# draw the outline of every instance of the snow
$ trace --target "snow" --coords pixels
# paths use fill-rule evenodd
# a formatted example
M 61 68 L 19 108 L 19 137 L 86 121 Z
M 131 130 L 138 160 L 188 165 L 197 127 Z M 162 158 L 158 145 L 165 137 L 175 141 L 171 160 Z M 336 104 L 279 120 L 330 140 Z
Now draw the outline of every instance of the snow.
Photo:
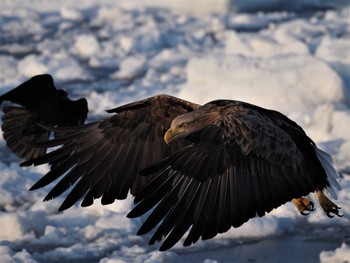
M 341 247 L 338 248 L 334 251 L 322 251 L 320 255 L 320 262 L 323 263 L 330 262 L 337 263 L 348 262 L 350 258 L 350 248 L 344 243 L 342 243 Z
M 294 54 L 270 57 L 266 59 L 246 57 L 241 55 L 216 54 L 203 57 L 191 59 L 187 65 L 188 80 L 186 84 L 186 88 L 180 91 L 180 96 L 189 100 L 201 103 L 207 102 L 219 94 L 222 98 L 237 99 L 250 102 L 254 104 L 263 105 L 268 108 L 273 108 L 286 113 L 291 113 L 291 105 L 300 112 L 304 112 L 309 111 L 320 103 L 333 102 L 339 102 L 343 100 L 343 83 L 339 75 L 334 72 L 329 65 L 310 56 L 303 56 Z M 270 94 L 266 96 L 267 88 Z M 300 96 L 294 96 L 295 93 L 300 94 Z M 233 86 L 239 87 L 234 90 Z
M 134 79 L 138 77 L 140 77 L 145 74 L 146 70 L 146 60 L 145 56 L 131 56 L 122 61 L 122 62 L 119 69 L 116 73 L 112 75 L 112 78 L 121 79 Z
M 78 56 L 86 57 L 90 57 L 99 52 L 100 51 L 100 47 L 98 41 L 95 37 L 95 36 L 87 34 L 81 34 L 83 35 L 78 35 L 75 40 L 74 47 L 75 50 Z
M 18 66 L 18 70 L 20 73 L 21 71 L 23 75 L 29 78 L 30 78 L 30 76 L 42 74 L 48 71 L 48 69 L 45 64 L 39 61 L 37 56 L 33 55 L 29 55 L 19 62 Z
M 337 203 L 345 217 L 330 219 L 319 208 L 307 217 L 300 216 L 293 204 L 288 203 L 261 218 L 254 218 L 239 228 L 233 229 L 210 240 L 200 241 L 192 247 L 182 247 L 181 242 L 168 252 L 158 252 L 158 246 L 147 246 L 149 235 L 140 237 L 135 234 L 145 218 L 130 220 L 125 217 L 133 205 L 132 198 L 106 206 L 100 205 L 98 199 L 92 207 L 82 208 L 77 205 L 62 213 L 57 211 L 63 197 L 46 202 L 42 201 L 51 186 L 31 192 L 27 191 L 47 170 L 48 166 L 24 168 L 19 167 L 19 160 L 6 147 L 1 133 L 0 138 L 0 258 L 2 262 L 60 262 L 64 261 L 113 263 L 122 262 L 334 262 L 350 261 L 350 77 L 350 9 L 348 0 L 327 1 L 309 0 L 288 1 L 278 0 L 261 1 L 221 0 L 214 5 L 206 0 L 183 1 L 135 0 L 113 2 L 105 0 L 50 1 L 40 0 L 28 1 L 2 0 L 0 12 L 0 95 L 34 75 L 44 73 L 52 73 L 57 87 L 66 89 L 73 98 L 86 97 L 89 103 L 89 122 L 109 115 L 103 111 L 122 104 L 160 93 L 172 94 L 199 103 L 221 98 L 241 100 L 281 111 L 300 124 L 320 147 L 334 156 L 335 166 L 340 175 L 339 182 L 343 190 L 338 193 Z
M 293 10 L 298 11 L 307 9 L 328 8 L 340 6 L 344 5 L 349 4 L 349 0 L 296 0 L 292 1 L 284 0 L 268 0 L 264 1 L 248 0 L 231 0 L 229 2 L 232 9 L 237 11 L 244 12 L 264 11 L 279 10 Z

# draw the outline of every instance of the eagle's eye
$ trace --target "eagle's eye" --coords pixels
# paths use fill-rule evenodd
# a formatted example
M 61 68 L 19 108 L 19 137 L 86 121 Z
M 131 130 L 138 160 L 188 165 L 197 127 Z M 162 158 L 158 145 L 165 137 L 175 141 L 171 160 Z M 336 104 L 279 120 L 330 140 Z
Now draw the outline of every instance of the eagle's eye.
M 186 128 L 184 127 L 186 126 L 185 123 L 181 123 L 179 126 L 180 129 Z

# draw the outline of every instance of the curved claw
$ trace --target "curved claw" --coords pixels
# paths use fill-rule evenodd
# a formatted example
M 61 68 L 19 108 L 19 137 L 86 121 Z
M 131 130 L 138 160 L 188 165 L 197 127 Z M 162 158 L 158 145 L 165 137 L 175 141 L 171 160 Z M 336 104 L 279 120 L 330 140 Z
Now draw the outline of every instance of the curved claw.
M 301 197 L 299 198 L 292 199 L 293 203 L 294 203 L 298 210 L 301 215 L 306 216 L 310 214 L 310 212 L 314 211 L 316 209 L 314 203 L 306 198 Z
M 330 218 L 334 218 L 335 216 L 336 215 L 331 215 L 331 212 L 327 212 L 326 215 Z
M 330 210 L 332 211 L 327 212 L 326 215 L 330 218 L 334 218 L 336 214 L 338 217 L 343 217 L 344 215 L 345 214 L 340 214 L 339 211 L 340 208 L 341 210 L 341 207 L 335 206 L 335 207 Z M 333 213 L 333 215 L 330 214 Z
M 305 210 L 299 213 L 302 214 L 300 215 L 306 216 L 310 214 L 310 210 Z M 313 210 L 312 209 L 312 211 L 313 211 Z M 306 211 L 308 212 L 305 212 Z
M 339 207 L 334 203 L 327 197 L 324 194 L 321 190 L 318 190 L 317 192 L 319 201 L 322 208 L 325 212 L 328 217 L 330 218 L 334 218 L 335 216 L 342 217 L 345 216 L 339 213 L 339 209 L 341 209 L 341 207 Z
M 313 202 L 310 202 L 311 209 L 310 207 L 311 212 L 312 211 L 315 211 L 316 209 L 316 208 Z
M 316 209 L 316 208 L 313 202 L 311 200 L 309 206 L 308 210 L 311 211 L 315 211 Z
M 337 210 L 334 212 L 333 213 L 339 217 L 343 217 L 345 215 L 343 214 L 339 214 L 339 211 Z M 340 209 L 340 208 L 339 207 L 339 209 Z
M 314 203 L 311 201 L 309 201 L 309 203 L 308 207 L 305 207 L 303 211 L 300 212 L 301 215 L 306 216 L 310 214 L 311 212 L 316 210 Z

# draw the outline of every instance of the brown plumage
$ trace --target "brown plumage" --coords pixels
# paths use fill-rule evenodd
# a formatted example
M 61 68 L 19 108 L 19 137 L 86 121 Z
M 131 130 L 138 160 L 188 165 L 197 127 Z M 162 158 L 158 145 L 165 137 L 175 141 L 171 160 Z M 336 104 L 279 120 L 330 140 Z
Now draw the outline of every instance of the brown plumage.
M 279 112 L 265 109 L 246 103 L 237 101 L 219 100 L 208 103 L 191 113 L 180 116 L 173 121 L 171 127 L 165 135 L 165 141 L 184 140 L 190 143 L 176 153 L 140 172 L 145 175 L 156 175 L 135 197 L 136 206 L 127 217 L 138 217 L 155 207 L 137 234 L 145 234 L 158 225 L 157 229 L 150 241 L 150 245 L 166 236 L 166 238 L 160 249 L 165 250 L 171 247 L 190 229 L 184 242 L 185 246 L 195 243 L 199 238 L 206 239 L 213 238 L 216 234 L 226 232 L 231 226 L 238 227 L 256 215 L 261 216 L 275 208 L 295 198 L 330 187 L 329 176 L 336 176 L 335 169 L 328 177 L 323 165 L 330 166 L 327 162 L 321 163 L 315 143 L 306 135 L 302 128 Z M 338 206 L 332 212 L 338 215 Z M 339 186 L 335 181 L 335 188 Z
M 158 225 L 157 229 L 150 241 L 151 244 L 165 238 L 160 250 L 165 250 L 171 247 L 189 230 L 184 245 L 194 244 L 199 238 L 208 239 L 233 227 L 238 227 L 256 215 L 261 216 L 284 203 L 316 191 L 322 194 L 322 199 L 328 206 L 325 212 L 339 215 L 339 208 L 323 195 L 322 191 L 328 189 L 333 194 L 331 184 L 339 188 L 335 180 L 336 174 L 328 155 L 317 148 L 315 144 L 297 124 L 278 112 L 261 108 L 244 102 L 224 100 L 213 101 L 201 106 L 168 95 L 159 95 L 129 104 L 107 111 L 115 114 L 107 119 L 81 126 L 54 130 L 68 132 L 69 135 L 46 142 L 36 143 L 36 147 L 48 147 L 63 146 L 43 156 L 27 161 L 23 165 L 37 165 L 50 162 L 58 162 L 57 166 L 35 184 L 32 189 L 42 187 L 60 178 L 62 178 L 44 199 L 49 200 L 61 194 L 74 185 L 59 210 L 67 209 L 82 198 L 82 206 L 91 205 L 96 198 L 101 198 L 102 205 L 112 203 L 116 199 L 125 199 L 129 190 L 135 197 L 136 206 L 127 216 L 138 217 L 149 211 L 153 210 L 137 234 L 145 234 Z
M 176 142 L 169 147 L 164 142 L 163 137 L 171 122 L 177 116 L 195 109 L 199 106 L 167 95 L 160 95 L 129 104 L 107 111 L 111 113 L 115 113 L 112 117 L 82 126 L 53 130 L 69 132 L 68 136 L 47 142 L 37 143 L 37 147 L 51 147 L 64 144 L 64 146 L 40 158 L 30 160 L 22 165 L 40 164 L 51 162 L 55 162 L 68 154 L 70 155 L 61 162 L 31 188 L 34 189 L 45 186 L 63 175 L 63 179 L 50 191 L 45 200 L 51 199 L 61 194 L 77 181 L 77 183 L 58 210 L 64 210 L 68 208 L 84 196 L 82 206 L 88 206 L 92 204 L 94 199 L 102 197 L 101 204 L 109 204 L 118 199 L 125 199 L 129 191 L 134 195 L 148 178 L 138 175 L 138 171 L 178 151 L 187 142 Z
M 29 159 L 37 157 L 45 154 L 47 148 L 32 148 L 27 145 L 37 141 L 49 140 L 50 132 L 46 129 L 42 128 L 37 124 L 45 125 L 51 127 L 57 126 L 60 127 L 74 126 L 83 124 L 87 116 L 88 111 L 86 98 L 82 98 L 76 101 L 69 100 L 67 93 L 63 90 L 57 90 L 54 85 L 52 77 L 47 74 L 34 76 L 14 89 L 0 96 L 0 106 L 5 100 L 21 106 L 5 106 L 3 109 L 4 114 L 2 118 L 3 123 L 1 127 L 4 134 L 3 135 L 8 147 L 21 158 Z

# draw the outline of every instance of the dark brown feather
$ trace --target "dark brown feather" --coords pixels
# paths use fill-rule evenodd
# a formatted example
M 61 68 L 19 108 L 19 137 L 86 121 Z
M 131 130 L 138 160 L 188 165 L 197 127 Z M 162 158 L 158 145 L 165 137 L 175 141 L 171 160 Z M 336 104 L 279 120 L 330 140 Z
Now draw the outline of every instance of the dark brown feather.
M 189 245 L 195 243 L 199 238 L 208 239 L 228 230 L 231 226 L 238 227 L 256 215 L 262 216 L 266 213 L 292 199 L 307 194 L 327 185 L 326 174 L 315 154 L 314 144 L 299 126 L 280 113 L 260 108 L 246 103 L 234 101 L 215 101 L 205 105 L 182 119 L 193 117 L 197 118 L 198 112 L 208 117 L 203 123 L 195 123 L 198 127 L 189 127 L 194 131 L 183 139 L 191 143 L 174 154 L 142 171 L 143 174 L 158 174 L 157 178 L 165 178 L 173 183 L 170 192 L 161 191 L 154 185 L 159 185 L 159 179 L 149 182 L 135 199 L 138 203 L 134 209 L 129 213 L 129 217 L 139 216 L 155 207 L 151 214 L 140 229 L 139 234 L 145 234 L 158 225 L 157 229 L 150 241 L 152 243 L 166 237 L 160 249 L 165 250 L 171 247 L 190 229 L 184 244 Z
M 170 126 L 171 121 L 177 116 L 197 108 L 197 105 L 167 95 L 160 95 L 122 106 L 108 111 L 116 113 L 109 118 L 82 126 L 52 129 L 55 133 L 61 132 L 67 135 L 45 142 L 34 143 L 35 147 L 45 147 L 62 146 L 43 156 L 24 162 L 23 165 L 37 165 L 49 162 L 57 162 L 56 166 L 33 186 L 33 189 L 44 186 L 61 177 L 61 179 L 48 194 L 45 201 L 60 195 L 74 185 L 59 210 L 65 210 L 83 198 L 82 206 L 92 205 L 94 199 L 102 197 L 101 204 L 109 204 L 118 199 L 125 199 L 129 191 L 133 194 L 152 178 L 138 175 L 138 171 L 176 152 L 183 146 L 185 142 L 178 142 L 166 147 L 163 139 L 164 133 Z
M 42 155 L 46 152 L 46 148 L 34 148 L 28 145 L 40 141 L 47 141 L 51 131 L 40 126 L 40 124 L 51 127 L 57 126 L 61 127 L 74 126 L 83 124 L 87 116 L 88 111 L 86 99 L 83 98 L 76 101 L 69 100 L 66 92 L 62 90 L 57 90 L 54 85 L 52 77 L 46 74 L 33 77 L 12 90 L 0 96 L 0 104 L 4 101 L 8 101 L 23 107 L 3 107 L 4 114 L 2 118 L 2 129 L 4 133 L 4 137 L 9 148 L 18 156 L 25 159 L 32 159 Z M 63 136 L 66 133 L 55 133 L 55 137 Z
M 65 210 L 82 198 L 82 206 L 90 206 L 96 198 L 101 198 L 101 204 L 109 204 L 118 199 L 125 199 L 129 191 L 135 196 L 136 205 L 127 217 L 138 217 L 150 211 L 150 214 L 138 232 L 141 235 L 157 228 L 149 242 L 151 244 L 165 239 L 159 250 L 170 249 L 189 230 L 183 245 L 191 245 L 200 239 L 208 239 L 233 227 L 238 227 L 257 215 L 261 216 L 284 203 L 329 185 L 325 171 L 315 153 L 315 144 L 296 123 L 280 113 L 242 102 L 223 100 L 214 101 L 201 106 L 166 95 L 161 95 L 123 105 L 107 112 L 115 114 L 109 118 L 89 124 L 75 127 L 49 129 L 58 135 L 51 141 L 31 143 L 40 149 L 61 146 L 51 152 L 23 163 L 23 165 L 37 165 L 49 162 L 57 164 L 47 174 L 34 185 L 33 189 L 42 187 L 58 179 L 61 179 L 48 194 L 45 200 L 53 199 L 73 187 L 58 210 Z M 167 146 L 163 140 L 164 132 L 177 123 L 186 120 L 186 129 Z M 10 119 L 4 126 L 9 131 L 13 131 L 11 125 L 17 121 Z M 9 142 L 13 143 L 14 139 L 9 137 Z M 38 126 L 47 132 L 46 127 Z M 17 118 L 24 120 L 24 115 Z

